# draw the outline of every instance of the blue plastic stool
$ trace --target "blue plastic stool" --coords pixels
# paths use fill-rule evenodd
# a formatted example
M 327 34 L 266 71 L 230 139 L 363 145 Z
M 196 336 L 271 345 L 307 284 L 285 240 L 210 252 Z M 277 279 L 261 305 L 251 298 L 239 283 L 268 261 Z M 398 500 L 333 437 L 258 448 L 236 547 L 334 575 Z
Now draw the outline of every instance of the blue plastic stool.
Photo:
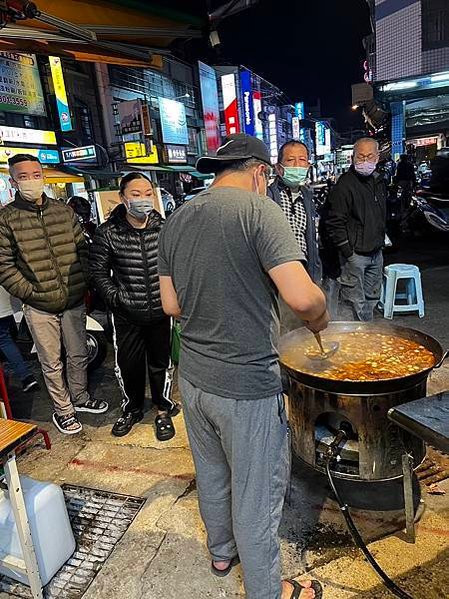
M 424 317 L 425 313 L 424 302 L 422 290 L 420 270 L 417 266 L 408 264 L 392 264 L 384 268 L 384 282 L 379 307 L 384 311 L 384 318 L 389 319 L 393 319 L 394 312 L 398 313 L 418 311 L 420 318 Z M 396 293 L 397 284 L 400 279 L 406 279 L 406 293 Z M 406 304 L 397 304 L 396 299 L 406 300 Z

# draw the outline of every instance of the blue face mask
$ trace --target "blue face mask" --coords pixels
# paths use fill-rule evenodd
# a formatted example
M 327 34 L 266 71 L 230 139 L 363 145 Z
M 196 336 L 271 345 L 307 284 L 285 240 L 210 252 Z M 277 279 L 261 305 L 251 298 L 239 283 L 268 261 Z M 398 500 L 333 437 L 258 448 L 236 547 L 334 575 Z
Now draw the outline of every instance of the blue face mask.
M 291 188 L 296 189 L 305 183 L 308 174 L 309 168 L 307 167 L 289 167 L 283 166 L 284 173 L 281 178 L 286 185 Z

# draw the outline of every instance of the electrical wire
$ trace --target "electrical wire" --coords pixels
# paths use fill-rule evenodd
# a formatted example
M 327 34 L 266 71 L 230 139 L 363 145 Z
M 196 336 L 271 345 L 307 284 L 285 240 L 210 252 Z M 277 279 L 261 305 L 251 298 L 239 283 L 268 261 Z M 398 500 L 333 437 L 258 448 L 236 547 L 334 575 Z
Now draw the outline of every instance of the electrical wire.
M 401 599 L 413 599 L 413 597 L 404 591 L 394 583 L 382 569 L 368 549 L 364 541 L 355 525 L 348 508 L 337 489 L 332 475 L 330 466 L 332 461 L 340 452 L 339 447 L 341 440 L 347 438 L 346 431 L 339 431 L 336 437 L 330 447 L 326 455 L 326 471 L 330 486 L 344 517 L 350 533 L 353 538 L 356 545 L 362 552 L 371 566 L 382 580 L 385 586 L 397 597 Z

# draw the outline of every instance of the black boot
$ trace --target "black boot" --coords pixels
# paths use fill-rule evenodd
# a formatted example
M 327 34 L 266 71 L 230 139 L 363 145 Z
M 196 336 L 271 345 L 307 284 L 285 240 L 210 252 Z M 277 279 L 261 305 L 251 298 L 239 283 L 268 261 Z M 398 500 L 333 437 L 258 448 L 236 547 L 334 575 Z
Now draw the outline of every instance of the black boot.
M 111 434 L 117 437 L 121 437 L 127 435 L 131 430 L 134 425 L 139 422 L 143 419 L 143 412 L 131 412 L 124 414 L 117 420 L 112 429 Z

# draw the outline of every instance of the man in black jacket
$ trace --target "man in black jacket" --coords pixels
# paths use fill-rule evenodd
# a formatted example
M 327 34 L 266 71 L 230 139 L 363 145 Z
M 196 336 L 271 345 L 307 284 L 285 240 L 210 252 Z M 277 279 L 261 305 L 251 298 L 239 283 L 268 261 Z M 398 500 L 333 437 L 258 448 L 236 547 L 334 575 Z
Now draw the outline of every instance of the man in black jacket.
M 341 303 L 351 309 L 352 316 L 355 320 L 372 321 L 374 308 L 380 297 L 383 265 L 382 249 L 385 241 L 386 223 L 386 192 L 383 178 L 374 172 L 380 155 L 377 142 L 370 138 L 361 138 L 354 145 L 353 163 L 348 172 L 341 176 L 330 195 L 326 219 L 324 224 L 327 237 L 338 252 L 341 265 L 341 274 L 338 280 L 341 285 Z

